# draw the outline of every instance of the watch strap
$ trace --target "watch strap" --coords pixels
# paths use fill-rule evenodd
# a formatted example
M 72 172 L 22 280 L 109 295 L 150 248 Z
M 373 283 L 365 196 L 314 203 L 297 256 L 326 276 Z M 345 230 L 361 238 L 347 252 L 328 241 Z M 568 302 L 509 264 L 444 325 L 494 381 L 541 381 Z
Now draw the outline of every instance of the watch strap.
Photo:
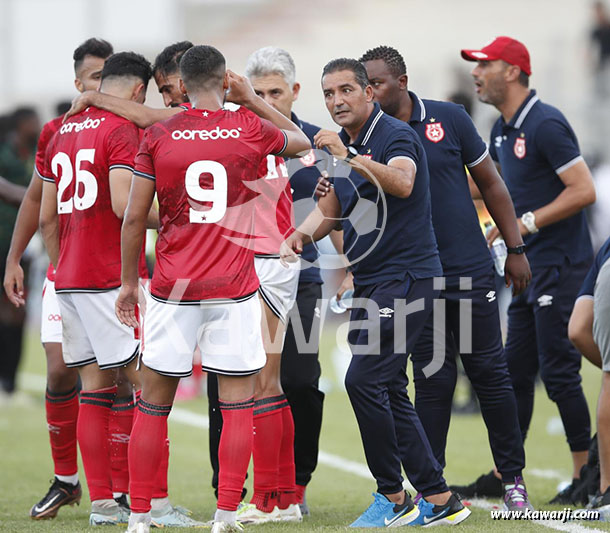
M 515 247 L 507 247 L 507 253 L 512 254 L 517 254 L 517 255 L 526 253 L 525 252 L 525 244 L 522 244 Z

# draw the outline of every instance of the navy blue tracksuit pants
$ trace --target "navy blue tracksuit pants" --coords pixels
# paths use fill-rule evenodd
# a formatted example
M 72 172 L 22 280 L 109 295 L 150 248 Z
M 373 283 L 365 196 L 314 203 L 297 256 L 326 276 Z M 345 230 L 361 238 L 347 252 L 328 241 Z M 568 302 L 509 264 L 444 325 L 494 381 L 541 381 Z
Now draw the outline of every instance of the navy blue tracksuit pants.
M 490 445 L 495 463 L 505 482 L 513 482 L 516 476 L 520 476 L 525 465 L 525 458 L 517 411 L 517 405 L 506 360 L 504 356 L 494 273 L 491 268 L 460 278 L 452 277 L 445 279 L 445 287 L 441 292 L 440 297 L 445 305 L 445 322 L 438 321 L 435 328 L 433 317 L 429 317 L 412 353 L 416 394 L 415 407 L 427 434 L 435 456 L 441 465 L 445 467 L 445 450 L 453 397 L 457 376 L 456 353 L 460 353 L 465 371 L 478 397 L 483 418 L 487 427 Z M 437 348 L 444 360 L 441 367 L 433 373 L 424 373 L 433 358 L 435 342 L 445 342 Z M 470 343 L 463 337 L 470 333 L 471 337 Z
M 518 405 L 520 426 L 524 441 L 528 430 L 533 412 L 535 380 L 539 370 L 549 398 L 557 404 L 571 451 L 588 451 L 590 439 L 590 420 L 588 407 L 582 390 L 580 373 L 581 356 L 569 340 L 567 330 L 569 319 L 575 300 L 588 270 L 591 261 L 572 266 L 567 258 L 561 266 L 545 267 L 532 266 L 532 280 L 526 291 L 512 300 L 508 312 L 508 331 L 505 352 Z
M 379 494 L 389 494 L 400 492 L 402 488 L 401 464 L 414 487 L 425 496 L 448 490 L 442 474 L 442 469 L 433 454 L 424 430 L 406 391 L 407 381 L 406 370 L 407 358 L 428 316 L 432 310 L 433 300 L 439 293 L 433 287 L 433 279 L 414 280 L 408 277 L 405 281 L 388 281 L 370 285 L 355 285 L 354 299 L 370 299 L 378 306 L 366 309 L 357 307 L 352 310 L 350 330 L 348 338 L 353 355 L 345 380 L 346 388 L 358 422 L 367 462 L 370 470 L 377 482 Z M 370 328 L 371 336 L 366 329 L 355 329 L 355 321 L 368 320 L 373 321 Z M 423 309 L 409 314 L 404 312 L 405 306 L 416 307 Z M 378 332 L 378 343 L 373 339 Z

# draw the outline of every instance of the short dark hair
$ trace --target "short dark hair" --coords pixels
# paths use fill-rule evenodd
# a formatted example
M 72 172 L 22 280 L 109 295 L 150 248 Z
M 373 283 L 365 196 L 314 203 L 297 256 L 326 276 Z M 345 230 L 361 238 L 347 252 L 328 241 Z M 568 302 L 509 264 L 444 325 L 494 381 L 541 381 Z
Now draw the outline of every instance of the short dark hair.
M 527 74 L 523 71 L 521 71 L 519 75 L 519 76 L 518 80 L 521 85 L 527 88 L 528 86 L 529 88 L 529 75 Z
M 153 72 L 166 76 L 179 72 L 179 64 L 181 59 L 185 52 L 194 46 L 192 42 L 188 41 L 181 41 L 165 47 L 162 52 L 157 55 L 153 67 Z
M 180 61 L 180 71 L 183 82 L 187 88 L 202 88 L 206 89 L 221 83 L 224 77 L 226 68 L 226 62 L 224 57 L 221 52 L 212 46 L 206 45 L 200 45 L 192 47 L 184 53 Z
M 380 60 L 384 61 L 391 73 L 397 77 L 407 74 L 407 68 L 403 57 L 395 48 L 387 46 L 380 46 L 367 50 L 360 59 L 361 63 L 374 60 Z
M 448 98 L 449 101 L 464 107 L 467 114 L 472 116 L 473 99 L 469 93 L 462 91 L 458 90 L 450 95 Z
M 12 113 L 10 117 L 11 123 L 11 127 L 14 129 L 18 128 L 22 123 L 32 118 L 38 118 L 39 116 L 37 111 L 34 107 L 28 106 L 22 106 L 15 109 Z
M 113 54 L 114 51 L 112 45 L 106 40 L 94 38 L 90 38 L 85 41 L 79 46 L 75 50 L 73 54 L 74 66 L 75 72 L 80 67 L 86 55 L 90 55 L 97 58 L 106 59 Z
M 112 55 L 105 62 L 101 75 L 102 83 L 106 78 L 119 77 L 137 77 L 147 86 L 152 74 L 151 63 L 141 55 L 133 52 L 121 52 Z
M 366 70 L 361 62 L 352 58 L 338 58 L 327 63 L 323 69 L 322 78 L 331 73 L 344 70 L 348 70 L 353 72 L 357 83 L 364 89 L 370 84 L 368 79 Z

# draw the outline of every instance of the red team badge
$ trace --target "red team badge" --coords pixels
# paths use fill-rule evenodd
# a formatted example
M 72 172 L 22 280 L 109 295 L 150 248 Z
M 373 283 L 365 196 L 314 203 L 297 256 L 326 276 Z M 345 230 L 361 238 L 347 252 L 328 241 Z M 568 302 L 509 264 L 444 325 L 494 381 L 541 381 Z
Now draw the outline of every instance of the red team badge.
M 313 150 L 310 150 L 310 152 L 304 156 L 300 158 L 300 162 L 306 167 L 309 167 L 314 165 L 316 161 L 316 158 Z
M 440 142 L 444 138 L 445 134 L 444 130 L 442 127 L 442 123 L 438 122 L 439 123 L 430 123 L 426 125 L 425 135 L 429 141 L 436 143 Z
M 515 140 L 514 148 L 514 154 L 515 154 L 517 158 L 522 159 L 526 156 L 526 151 L 525 138 L 521 137 Z

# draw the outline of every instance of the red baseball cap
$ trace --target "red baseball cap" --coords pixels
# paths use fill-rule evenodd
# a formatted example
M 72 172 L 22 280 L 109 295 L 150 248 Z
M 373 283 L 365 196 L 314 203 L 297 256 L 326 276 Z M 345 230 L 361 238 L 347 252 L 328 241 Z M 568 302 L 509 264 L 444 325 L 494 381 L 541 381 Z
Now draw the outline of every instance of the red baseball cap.
M 503 60 L 509 64 L 517 66 L 525 73 L 529 76 L 531 73 L 530 58 L 528 50 L 523 43 L 507 36 L 501 36 L 496 38 L 490 43 L 479 50 L 475 50 L 465 49 L 461 50 L 461 56 L 468 61 L 484 61 Z

